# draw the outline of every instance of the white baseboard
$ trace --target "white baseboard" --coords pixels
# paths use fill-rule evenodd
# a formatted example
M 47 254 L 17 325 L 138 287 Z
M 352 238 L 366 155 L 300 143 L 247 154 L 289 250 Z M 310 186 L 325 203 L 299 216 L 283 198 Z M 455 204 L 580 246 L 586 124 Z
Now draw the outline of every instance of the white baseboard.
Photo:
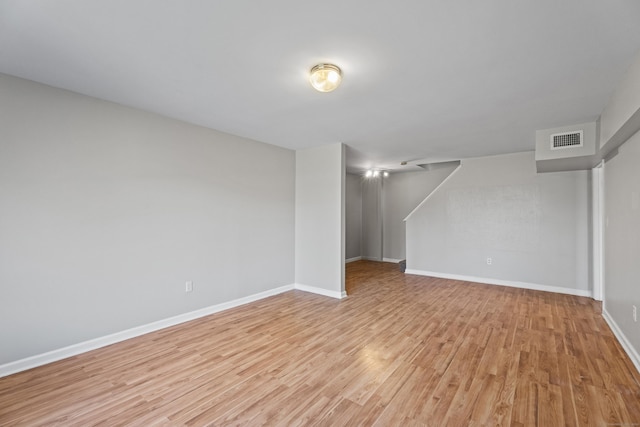
M 400 259 L 388 258 L 384 257 L 381 259 L 373 257 L 359 257 L 363 260 L 364 260 L 379 262 L 398 263 L 403 260 Z
M 577 289 L 551 286 L 524 282 L 503 280 L 499 279 L 485 278 L 452 274 L 409 269 L 407 269 L 404 274 L 410 274 L 465 281 L 487 284 L 526 289 L 550 292 L 587 297 L 592 297 L 592 291 Z
M 602 316 L 609 326 L 612 331 L 631 360 L 640 374 L 640 356 L 638 352 L 631 344 L 625 335 L 615 321 L 611 315 L 603 308 Z
M 347 297 L 346 291 L 333 291 L 317 287 L 300 284 L 295 284 L 294 287 L 295 289 L 320 295 L 334 298 L 338 299 L 342 299 Z
M 360 256 L 351 258 L 345 260 L 345 263 L 349 263 L 362 260 L 362 258 L 363 257 Z
M 122 331 L 65 347 L 5 364 L 0 366 L 0 378 L 9 375 L 57 361 L 132 338 L 192 320 L 232 308 L 295 289 L 293 284 L 280 287 L 230 301 L 200 309 Z

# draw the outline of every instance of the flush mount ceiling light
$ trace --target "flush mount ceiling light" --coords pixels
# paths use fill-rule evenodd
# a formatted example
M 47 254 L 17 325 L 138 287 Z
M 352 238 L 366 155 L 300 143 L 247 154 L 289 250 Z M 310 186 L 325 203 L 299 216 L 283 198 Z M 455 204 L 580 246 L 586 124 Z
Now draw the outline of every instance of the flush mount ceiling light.
M 336 89 L 339 85 L 342 79 L 342 72 L 338 66 L 331 64 L 318 64 L 311 69 L 309 79 L 312 86 L 319 92 L 330 92 Z

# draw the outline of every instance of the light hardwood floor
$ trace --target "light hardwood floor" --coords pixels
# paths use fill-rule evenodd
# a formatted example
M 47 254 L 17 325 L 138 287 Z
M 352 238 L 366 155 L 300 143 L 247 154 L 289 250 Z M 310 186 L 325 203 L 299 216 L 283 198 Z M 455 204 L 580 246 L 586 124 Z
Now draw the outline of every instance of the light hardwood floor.
M 411 426 L 513 425 L 517 426 L 640 425 L 640 376 L 600 316 L 600 305 L 588 298 L 400 274 L 395 264 L 361 261 L 347 265 L 347 299 L 340 301 L 299 291 L 293 291 L 35 369 L 0 379 L 0 426 L 26 425 L 103 426 L 132 425 L 350 425 Z

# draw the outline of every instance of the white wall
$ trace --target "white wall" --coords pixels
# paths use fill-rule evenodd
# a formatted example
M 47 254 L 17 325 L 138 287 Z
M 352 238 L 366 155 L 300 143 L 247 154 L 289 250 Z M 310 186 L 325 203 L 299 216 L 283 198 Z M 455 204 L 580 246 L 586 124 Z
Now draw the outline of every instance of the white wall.
M 640 132 L 633 136 L 619 148 L 619 154 L 605 163 L 605 208 L 606 212 L 605 229 L 605 294 L 604 306 L 607 313 L 613 319 L 636 353 L 636 363 L 640 362 L 637 355 L 640 354 L 640 168 Z M 632 305 L 637 307 L 638 322 L 634 322 L 632 316 Z
M 407 269 L 418 271 L 538 285 L 544 287 L 569 289 L 583 295 L 590 294 L 588 241 L 589 225 L 588 221 L 589 193 L 587 171 L 537 174 L 533 152 L 520 153 L 464 160 L 461 167 L 407 222 Z M 487 257 L 492 258 L 492 265 L 487 265 Z
M 296 151 L 295 208 L 295 280 L 297 288 L 340 298 L 344 296 L 345 199 L 345 150 L 343 144 L 339 143 L 315 148 Z
M 346 174 L 345 191 L 345 208 L 346 212 L 345 223 L 345 259 L 357 258 L 362 256 L 362 176 L 353 174 Z
M 0 344 L 0 364 L 16 360 L 161 319 L 294 283 L 294 152 L 5 75 L 0 75 Z M 194 292 L 184 293 L 187 280 L 194 282 Z
M 452 173 L 456 166 L 452 166 L 428 171 L 423 171 L 392 173 L 382 183 L 383 201 L 382 207 L 383 213 L 383 258 L 393 260 L 401 260 L 406 258 L 406 226 L 404 220 L 444 179 Z

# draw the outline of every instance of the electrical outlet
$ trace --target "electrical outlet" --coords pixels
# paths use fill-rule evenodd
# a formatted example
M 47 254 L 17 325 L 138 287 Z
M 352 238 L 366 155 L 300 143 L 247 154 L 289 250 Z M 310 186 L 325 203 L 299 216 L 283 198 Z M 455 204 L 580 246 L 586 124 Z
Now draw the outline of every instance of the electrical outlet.
M 191 281 L 187 281 L 185 284 L 185 292 L 192 292 L 193 290 L 193 282 Z
M 491 265 L 492 263 L 492 258 L 488 257 L 486 260 L 487 265 Z
M 637 322 L 637 309 L 635 305 L 632 306 L 633 318 L 634 322 Z

